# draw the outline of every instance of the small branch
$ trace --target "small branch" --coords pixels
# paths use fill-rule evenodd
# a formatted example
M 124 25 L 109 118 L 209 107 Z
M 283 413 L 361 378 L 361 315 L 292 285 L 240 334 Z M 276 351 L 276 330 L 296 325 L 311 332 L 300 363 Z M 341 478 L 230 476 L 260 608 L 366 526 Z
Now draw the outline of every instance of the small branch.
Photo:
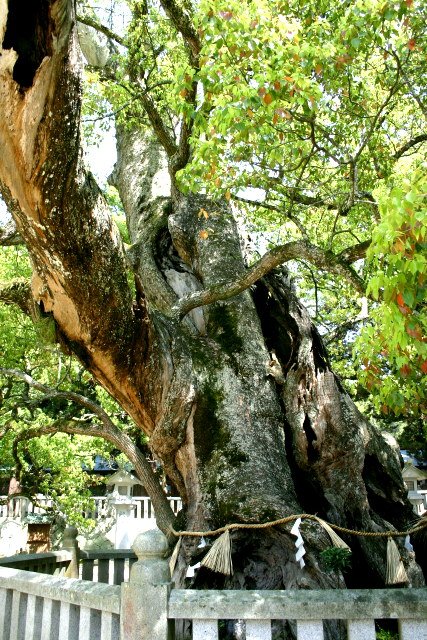
M 386 51 L 391 54 L 397 63 L 398 69 L 408 90 L 410 94 L 417 104 L 425 118 L 427 118 L 427 110 L 423 104 L 419 96 L 415 93 L 414 88 L 414 84 L 408 77 L 404 71 L 405 64 L 403 64 L 395 50 L 391 49 Z
M 337 257 L 342 262 L 350 264 L 366 256 L 366 252 L 369 247 L 371 243 L 371 239 L 364 241 L 357 244 L 349 247 L 343 250 Z
M 321 337 L 326 346 L 330 345 L 332 342 L 343 339 L 348 332 L 355 329 L 362 321 L 367 319 L 363 317 L 358 317 L 353 320 L 349 320 L 344 322 L 331 331 Z
M 27 429 L 16 437 L 14 443 L 15 451 L 19 442 L 51 433 L 62 432 L 103 438 L 121 450 L 127 456 L 134 466 L 136 473 L 153 501 L 158 526 L 166 533 L 173 524 L 175 517 L 167 499 L 149 463 L 130 437 L 116 426 L 101 406 L 81 394 L 69 391 L 59 391 L 40 383 L 24 372 L 14 369 L 0 368 L 0 374 L 14 377 L 21 380 L 47 397 L 65 398 L 87 408 L 101 421 L 101 425 L 71 421 L 57 421 L 50 425 L 37 428 Z
M 382 114 L 391 101 L 394 96 L 397 92 L 400 86 L 400 68 L 398 65 L 396 72 L 396 77 L 392 86 L 389 91 L 387 96 L 382 103 L 373 118 L 370 126 L 364 137 L 363 135 L 359 147 L 351 160 L 354 166 L 355 166 L 364 149 L 369 143 L 376 129 L 380 127 L 383 121 Z
M 11 376 L 21 380 L 31 387 L 43 393 L 47 397 L 54 397 L 67 399 L 80 405 L 88 409 L 99 418 L 104 425 L 109 428 L 111 424 L 116 428 L 107 414 L 99 404 L 80 394 L 69 391 L 59 391 L 48 386 L 40 383 L 33 378 L 28 374 L 20 370 L 4 368 L 0 367 L 0 375 Z
M 160 3 L 168 17 L 170 18 L 176 29 L 182 36 L 185 43 L 189 49 L 191 65 L 197 69 L 199 65 L 198 60 L 201 47 L 200 39 L 189 15 L 173 0 L 160 0 Z
M 427 141 L 427 134 L 420 134 L 406 143 L 399 149 L 396 152 L 393 157 L 396 161 L 405 154 L 404 153 L 415 146 L 424 142 Z
M 304 239 L 308 240 L 308 234 L 306 230 L 299 220 L 289 212 L 284 212 L 282 208 L 273 205 L 266 202 L 261 202 L 253 200 L 248 199 L 241 196 L 232 195 L 232 199 L 253 206 L 257 206 L 262 207 L 268 210 L 274 211 L 287 218 L 297 227 L 301 234 Z
M 295 241 L 275 248 L 267 253 L 240 277 L 233 281 L 219 284 L 202 291 L 197 292 L 182 298 L 173 310 L 180 318 L 184 317 L 188 312 L 197 307 L 213 303 L 222 300 L 227 300 L 243 292 L 277 266 L 291 260 L 305 260 L 328 272 L 345 278 L 355 289 L 365 296 L 365 285 L 363 281 L 353 269 L 339 258 L 330 252 L 326 252 L 320 248 L 305 241 Z
M 122 46 L 126 46 L 125 40 L 113 32 L 112 30 L 93 19 L 88 16 L 77 15 L 77 21 L 90 27 L 105 35 L 106 37 Z
M 95 117 L 91 117 L 87 116 L 82 118 L 83 123 L 100 121 L 101 120 L 109 119 L 115 117 L 119 113 L 126 108 L 135 100 L 136 100 L 137 96 L 136 96 L 125 103 L 115 110 L 105 114 L 99 115 Z

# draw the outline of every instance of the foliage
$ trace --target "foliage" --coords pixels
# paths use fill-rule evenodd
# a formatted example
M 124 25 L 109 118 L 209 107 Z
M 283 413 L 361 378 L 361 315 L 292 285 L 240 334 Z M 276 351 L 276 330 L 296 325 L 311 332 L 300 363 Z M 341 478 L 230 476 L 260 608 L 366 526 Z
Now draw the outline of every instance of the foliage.
M 100 455 L 108 460 L 114 450 L 105 440 L 61 433 L 37 438 L 22 442 L 18 449 L 18 461 L 12 455 L 13 442 L 16 436 L 38 427 L 45 427 L 69 419 L 85 419 L 85 411 L 70 401 L 47 396 L 43 393 L 31 390 L 26 383 L 8 376 L 0 375 L 0 457 L 3 467 L 9 467 L 11 472 L 19 462 L 21 481 L 24 491 L 31 495 L 41 492 L 53 500 L 55 510 L 66 515 L 68 521 L 77 525 L 81 530 L 91 525 L 82 516 L 83 511 L 88 508 L 89 488 L 97 482 L 96 478 L 86 472 L 93 467 L 94 456 Z M 48 316 L 35 324 L 18 309 L 13 306 L 0 304 L 1 331 L 0 335 L 1 367 L 22 370 L 36 377 L 38 381 L 55 389 L 77 392 L 101 404 L 120 425 L 127 419 L 108 394 L 95 384 L 91 376 L 83 371 L 75 359 L 64 355 L 52 339 L 51 331 L 45 332 L 53 323 Z M 26 251 L 20 247 L 3 247 L 0 256 L 0 280 L 4 283 L 11 282 L 15 277 L 26 278 L 30 273 Z
M 170 105 L 192 124 L 192 159 L 180 173 L 180 187 L 221 197 L 256 200 L 246 207 L 254 228 L 267 239 L 267 248 L 272 246 L 272 236 L 278 244 L 303 236 L 326 251 L 343 252 L 353 243 L 373 239 L 369 265 L 355 264 L 361 275 L 387 268 L 385 275 L 373 274 L 367 294 L 378 299 L 378 288 L 384 287 L 385 305 L 371 308 L 370 319 L 357 343 L 357 360 L 351 361 L 351 347 L 361 325 L 361 296 L 305 262 L 293 267 L 300 290 L 315 308 L 314 317 L 328 332 L 353 319 L 343 339 L 330 346 L 339 373 L 349 380 L 346 388 L 356 396 L 360 382 L 368 387 L 375 412 L 391 412 L 405 417 L 425 411 L 425 317 L 422 310 L 425 249 L 422 197 L 423 188 L 415 174 L 409 181 L 414 188 L 396 186 L 404 173 L 412 174 L 414 164 L 403 160 L 405 144 L 423 131 L 425 120 L 424 93 L 415 80 L 424 68 L 425 7 L 421 3 L 360 0 L 356 3 L 296 2 L 284 3 L 205 0 L 199 4 L 195 19 L 202 42 L 199 71 L 175 64 L 176 94 Z M 193 82 L 199 83 L 193 111 L 187 101 Z M 377 367 L 380 360 L 384 373 L 378 386 L 372 367 Z M 399 286 L 395 308 L 390 307 L 388 295 Z M 376 193 L 383 196 L 379 214 L 376 206 Z M 370 363 L 363 368 L 357 382 L 357 370 L 363 361 Z M 413 224 L 404 218 L 413 207 Z
M 399 640 L 399 634 L 396 632 L 381 629 L 377 631 L 376 632 L 376 640 Z
M 325 571 L 330 572 L 344 571 L 351 565 L 351 552 L 348 548 L 334 547 L 329 547 L 320 553 L 322 567 L 323 567 Z
M 425 174 L 426 167 L 423 165 L 382 197 L 380 206 L 381 220 L 374 232 L 368 255 L 373 273 L 368 285 L 368 292 L 380 302 L 372 313 L 370 324 L 365 326 L 357 342 L 356 351 L 361 366 L 360 379 L 368 389 L 375 391 L 374 400 L 384 413 L 390 412 L 423 418 L 427 416 L 427 262 L 426 254 L 427 242 L 427 215 L 426 208 L 427 180 Z

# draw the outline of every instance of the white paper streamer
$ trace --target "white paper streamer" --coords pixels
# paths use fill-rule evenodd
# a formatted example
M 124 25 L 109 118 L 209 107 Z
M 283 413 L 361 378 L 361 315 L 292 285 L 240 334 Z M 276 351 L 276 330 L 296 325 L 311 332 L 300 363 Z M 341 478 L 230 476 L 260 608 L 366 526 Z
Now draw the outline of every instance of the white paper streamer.
M 202 537 L 200 541 L 200 543 L 199 543 L 197 548 L 203 548 L 207 546 L 207 545 L 206 541 L 204 537 Z
M 404 546 L 409 552 L 413 552 L 413 547 L 410 541 L 410 537 L 408 534 L 405 538 Z
M 194 577 L 196 570 L 200 568 L 200 562 L 196 564 L 188 567 L 186 575 L 187 578 L 190 578 Z
M 301 518 L 298 518 L 295 522 L 291 530 L 291 534 L 295 535 L 297 538 L 295 542 L 295 545 L 297 549 L 296 554 L 296 561 L 300 563 L 300 568 L 304 568 L 305 564 L 303 557 L 306 552 L 304 546 L 304 542 L 300 530 Z

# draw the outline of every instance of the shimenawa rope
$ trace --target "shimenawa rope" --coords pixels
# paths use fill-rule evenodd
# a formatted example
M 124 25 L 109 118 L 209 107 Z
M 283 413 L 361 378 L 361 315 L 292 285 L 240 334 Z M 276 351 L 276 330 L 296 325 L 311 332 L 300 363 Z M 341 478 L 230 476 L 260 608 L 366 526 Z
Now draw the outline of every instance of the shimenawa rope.
M 232 570 L 230 531 L 241 529 L 264 529 L 286 524 L 299 520 L 309 520 L 314 521 L 321 525 L 329 535 L 334 546 L 350 549 L 335 531 L 350 535 L 365 537 L 388 537 L 386 583 L 391 584 L 406 582 L 408 578 L 396 544 L 392 537 L 406 537 L 427 527 L 427 518 L 419 521 L 415 526 L 405 531 L 398 531 L 392 530 L 379 532 L 361 531 L 348 528 L 327 522 L 312 514 L 298 514 L 263 523 L 232 523 L 214 530 L 202 531 L 177 531 L 171 527 L 171 533 L 179 538 L 171 559 L 171 571 L 173 572 L 181 541 L 183 537 L 206 537 L 219 536 L 200 564 L 216 571 L 228 575 L 232 574 Z

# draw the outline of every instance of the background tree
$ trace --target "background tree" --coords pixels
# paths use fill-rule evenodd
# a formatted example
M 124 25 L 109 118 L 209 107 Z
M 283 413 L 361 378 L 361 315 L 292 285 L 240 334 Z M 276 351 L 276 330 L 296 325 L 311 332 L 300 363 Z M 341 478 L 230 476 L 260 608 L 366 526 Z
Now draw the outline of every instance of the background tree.
M 130 247 L 125 247 L 100 189 L 82 162 L 80 141 L 81 62 L 71 1 L 40 2 L 24 30 L 11 0 L 0 12 L 0 32 L 3 36 L 0 138 L 4 152 L 0 175 L 1 191 L 32 257 L 32 299 L 54 319 L 56 334 L 149 437 L 150 446 L 177 487 L 185 504 L 183 527 L 198 530 L 234 521 L 260 522 L 304 511 L 319 513 L 328 520 L 352 528 L 377 531 L 405 527 L 413 518 L 401 477 L 399 456 L 359 412 L 332 371 L 321 340 L 295 293 L 285 270 L 273 270 L 289 260 L 302 260 L 314 270 L 346 282 L 353 292 L 366 294 L 365 275 L 357 262 L 365 256 L 379 213 L 376 188 L 383 180 L 388 193 L 401 160 L 416 150 L 415 165 L 424 141 L 425 112 L 422 91 L 424 10 L 413 2 L 383 3 L 360 1 L 355 4 L 242 2 L 190 2 L 129 3 L 130 19 L 126 35 L 117 34 L 92 14 L 79 16 L 80 22 L 106 35 L 112 54 L 101 60 L 81 42 L 93 67 L 97 66 L 116 119 L 118 158 L 111 180 L 118 191 L 125 211 Z M 266 587 L 310 587 L 331 585 L 331 578 L 318 567 L 317 555 L 328 544 L 322 530 L 305 528 L 308 552 L 305 572 L 295 563 L 293 538 L 284 530 L 236 533 L 233 544 L 236 573 L 226 584 Z M 353 585 L 380 585 L 384 579 L 385 540 L 350 538 L 355 561 L 346 583 Z M 257 259 L 243 254 L 232 203 L 235 199 L 255 226 L 269 215 L 280 243 Z M 183 545 L 176 577 L 182 579 L 198 540 Z M 412 585 L 423 578 L 412 558 L 402 549 Z M 21 38 L 27 36 L 31 24 L 31 57 L 20 48 Z M 195 584 L 213 580 L 211 575 L 200 572 Z M 159 524 L 168 532 L 172 523 L 166 516 Z M 247 188 L 261 189 L 256 200 Z
M 135 444 L 129 454 L 139 468 L 145 453 L 144 435 L 140 432 L 133 433 L 128 417 L 70 354 L 64 354 L 55 342 L 55 324 L 49 316 L 43 317 L 39 310 L 33 321 L 28 316 L 28 287 L 24 276 L 30 274 L 27 252 L 21 245 L 3 250 L 0 262 L 0 281 L 4 282 L 1 294 L 4 304 L 0 306 L 1 322 L 0 344 L 1 351 L 0 454 L 3 468 L 8 466 L 8 474 L 17 473 L 23 493 L 34 499 L 35 494 L 42 493 L 53 500 L 54 509 L 81 528 L 89 523 L 81 515 L 89 507 L 90 487 L 97 480 L 87 472 L 93 469 L 95 457 L 100 456 L 108 460 L 119 452 L 128 439 L 134 438 Z M 18 291 L 25 314 L 15 306 Z M 106 439 L 105 429 L 99 426 L 103 419 L 112 436 Z

